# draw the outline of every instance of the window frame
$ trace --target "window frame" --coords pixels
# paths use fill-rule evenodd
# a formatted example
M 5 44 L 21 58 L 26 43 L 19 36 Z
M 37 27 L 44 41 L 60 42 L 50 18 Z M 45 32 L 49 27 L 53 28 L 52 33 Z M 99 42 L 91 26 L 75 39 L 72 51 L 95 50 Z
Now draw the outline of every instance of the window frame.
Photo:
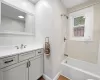
M 88 7 L 90 8 L 86 8 L 75 12 L 69 14 L 69 38 L 70 40 L 81 41 L 92 41 L 93 39 L 93 28 L 94 22 L 93 24 L 94 20 L 93 22 L 94 16 L 94 12 L 93 7 Z M 75 37 L 73 33 L 75 32 L 73 30 L 75 26 L 74 25 L 74 19 L 78 17 L 80 17 L 83 16 L 85 17 L 84 32 L 84 37 L 79 36 L 81 37 Z

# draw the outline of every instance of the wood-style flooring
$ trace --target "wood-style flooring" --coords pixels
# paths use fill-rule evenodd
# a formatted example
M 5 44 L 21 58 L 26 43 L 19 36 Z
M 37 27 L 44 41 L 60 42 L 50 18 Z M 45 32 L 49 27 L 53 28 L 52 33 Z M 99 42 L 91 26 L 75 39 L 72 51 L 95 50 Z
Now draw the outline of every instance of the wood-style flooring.
M 43 76 L 38 79 L 39 80 L 45 80 L 43 77 Z
M 69 79 L 61 75 L 60 76 L 58 79 L 59 80 L 69 80 Z
M 61 75 L 60 76 L 58 79 L 59 80 L 70 80 L 65 77 Z M 46 80 L 42 77 L 37 80 Z

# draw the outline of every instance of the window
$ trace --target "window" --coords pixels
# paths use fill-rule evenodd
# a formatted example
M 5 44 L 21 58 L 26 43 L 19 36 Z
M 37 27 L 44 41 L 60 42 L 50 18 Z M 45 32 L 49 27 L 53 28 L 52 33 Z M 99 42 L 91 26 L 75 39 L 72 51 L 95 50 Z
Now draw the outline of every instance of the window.
M 85 20 L 84 16 L 82 16 L 74 18 L 74 23 L 73 32 L 75 33 L 73 33 L 75 37 L 84 37 L 84 32 L 85 24 Z
M 87 40 L 91 41 L 92 40 L 93 30 L 93 7 L 88 7 L 90 8 L 85 8 L 85 9 L 74 12 L 69 14 L 69 30 L 70 34 L 69 32 L 70 36 L 70 40 L 83 41 L 87 41 Z

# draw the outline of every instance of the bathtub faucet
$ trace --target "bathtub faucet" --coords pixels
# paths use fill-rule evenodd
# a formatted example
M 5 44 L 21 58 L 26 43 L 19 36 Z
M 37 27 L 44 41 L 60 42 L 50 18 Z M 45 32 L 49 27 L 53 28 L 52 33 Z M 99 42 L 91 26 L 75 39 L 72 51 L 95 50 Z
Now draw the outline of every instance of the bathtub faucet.
M 68 54 L 64 54 L 64 56 L 68 57 Z

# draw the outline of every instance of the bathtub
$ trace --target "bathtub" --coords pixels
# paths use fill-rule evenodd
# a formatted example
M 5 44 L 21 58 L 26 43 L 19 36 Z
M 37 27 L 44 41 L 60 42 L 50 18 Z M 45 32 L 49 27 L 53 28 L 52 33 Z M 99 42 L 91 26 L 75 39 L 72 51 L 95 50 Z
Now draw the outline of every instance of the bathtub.
M 68 58 L 62 61 L 61 66 L 62 69 L 61 74 L 66 77 L 70 79 L 71 80 L 100 80 L 100 66 L 99 65 L 90 63 L 83 61 L 71 58 L 68 57 Z

